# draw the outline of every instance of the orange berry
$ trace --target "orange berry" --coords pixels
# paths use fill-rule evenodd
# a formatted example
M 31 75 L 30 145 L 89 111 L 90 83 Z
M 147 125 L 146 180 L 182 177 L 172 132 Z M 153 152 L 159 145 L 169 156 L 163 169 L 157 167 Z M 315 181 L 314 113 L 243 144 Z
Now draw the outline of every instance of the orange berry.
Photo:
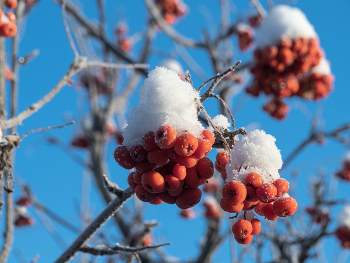
M 293 215 L 297 210 L 298 206 L 297 202 L 294 198 L 289 197 L 283 198 L 282 198 L 273 203 L 273 212 L 278 216 L 283 217 L 287 217 Z
M 156 165 L 157 166 L 161 166 L 165 165 L 168 161 L 168 159 L 167 155 L 164 151 L 156 149 L 155 149 L 148 153 L 147 158 L 149 162 Z
M 280 197 L 281 197 L 286 193 L 288 192 L 289 188 L 289 182 L 286 180 L 282 178 L 277 179 L 274 183 L 273 181 L 273 185 L 277 188 L 277 195 L 275 196 Z
M 155 165 L 154 164 L 150 164 L 147 160 L 143 160 L 142 162 L 139 162 L 135 164 L 135 168 L 137 172 L 143 173 L 154 169 L 155 167 Z
M 186 209 L 194 206 L 198 203 L 200 202 L 202 194 L 201 190 L 198 188 L 187 188 L 179 195 L 176 201 L 176 205 L 180 208 L 182 209 Z
M 149 203 L 156 205 L 163 203 L 163 201 L 158 197 L 160 196 L 156 196 L 156 198 L 152 201 Z
M 240 182 L 238 181 L 231 181 L 227 183 L 226 183 L 224 187 L 223 188 L 223 199 L 230 204 L 235 206 L 241 203 L 245 200 L 247 193 L 246 187 Z
M 263 52 L 263 56 L 266 61 L 271 61 L 277 56 L 278 52 L 278 48 L 275 46 L 269 46 L 265 48 Z
M 169 195 L 176 197 L 178 196 L 183 192 L 184 188 L 183 189 L 184 184 L 184 180 L 182 180 L 181 179 L 179 188 L 173 191 L 170 191 L 168 190 Z
M 221 173 L 222 172 L 222 168 L 217 160 L 216 162 L 215 160 L 215 169 L 219 172 Z
M 119 165 L 125 169 L 130 169 L 134 168 L 136 163 L 131 158 L 129 152 L 125 146 L 118 146 L 115 150 L 113 154 L 114 158 Z
M 198 140 L 198 146 L 196 151 L 194 152 L 192 156 L 198 159 L 202 159 L 204 157 L 208 155 L 212 148 L 212 145 L 210 141 L 206 139 L 202 139 Z
M 186 175 L 186 167 L 179 164 L 175 164 L 175 167 L 174 165 L 172 172 L 173 170 L 173 175 L 180 180 L 181 180 L 185 179 Z
M 252 241 L 253 237 L 254 236 L 250 235 L 249 236 L 245 238 L 241 238 L 235 237 L 235 240 L 240 244 L 244 245 L 248 244 Z
M 225 168 L 224 171 L 223 169 L 221 173 L 221 177 L 225 182 L 227 178 L 227 173 Z
M 256 235 L 260 233 L 261 229 L 261 223 L 259 219 L 255 218 L 254 217 L 251 221 L 252 227 L 252 235 Z
M 227 164 L 229 159 L 228 157 L 228 153 L 224 151 L 223 152 L 219 152 L 216 156 L 216 161 L 218 162 L 218 166 L 221 167 L 222 171 L 223 169 L 224 171 Z
M 179 156 L 179 160 L 178 160 L 180 165 L 185 166 L 187 168 L 191 168 L 195 166 L 197 162 L 197 158 L 196 158 L 193 156 Z
M 15 23 L 16 21 L 16 17 L 14 13 L 10 12 L 9 12 L 5 14 L 12 23 Z
M 247 191 L 247 195 L 245 200 L 250 202 L 254 202 L 259 201 L 259 199 L 256 193 L 256 188 L 252 187 L 254 186 L 246 186 Z
M 131 159 L 136 162 L 140 162 L 144 160 L 145 159 L 147 155 L 147 151 L 144 149 L 143 149 L 142 145 L 136 145 L 132 147 L 131 147 L 129 151 Z
M 11 23 L 5 23 L 7 24 L 2 24 L 0 27 L 0 36 L 8 37 L 12 37 L 16 34 L 17 30 L 17 28 L 15 24 Z
M 244 205 L 242 204 L 244 203 L 239 204 L 235 206 L 230 204 L 226 202 L 224 198 L 221 198 L 220 203 L 221 208 L 225 211 L 231 213 L 240 213 L 242 210 Z
M 263 216 L 264 216 L 262 212 L 261 211 L 261 207 L 265 204 L 261 202 L 259 202 L 254 208 L 254 210 L 258 215 Z
M 151 151 L 158 148 L 157 144 L 155 142 L 155 136 L 154 132 L 150 131 L 144 135 L 144 136 L 142 140 L 142 144 L 143 148 L 147 151 Z
M 170 126 L 166 124 L 161 127 L 160 127 L 156 133 L 155 137 L 155 141 L 159 148 L 160 147 L 162 149 L 167 149 L 171 148 L 175 145 L 177 137 L 177 133 L 176 133 L 175 129 Z
M 162 192 L 165 188 L 165 181 L 163 176 L 159 173 L 155 171 L 151 171 L 143 173 L 142 178 L 142 186 L 148 191 L 152 193 L 158 193 Z
M 137 185 L 138 185 L 137 183 L 133 181 L 133 175 L 131 172 L 128 176 L 127 181 L 130 187 L 131 187 L 134 191 Z
M 201 177 L 200 179 L 197 172 L 197 168 L 195 165 L 194 167 L 186 169 L 186 176 L 184 180 L 186 186 L 190 187 L 191 188 L 196 188 L 200 186 L 201 184 Z
M 232 227 L 232 231 L 235 237 L 240 238 L 245 238 L 251 235 L 253 229 L 252 228 L 252 224 L 248 221 L 243 219 L 239 219 Z
M 153 193 L 151 193 L 145 189 L 144 189 L 142 185 L 137 185 L 135 189 L 135 192 L 137 196 L 141 201 L 146 202 L 151 202 L 155 200 L 157 196 L 157 195 Z
M 212 177 L 214 173 L 214 166 L 212 162 L 209 158 L 205 157 L 199 160 L 198 160 L 197 164 L 197 168 L 198 176 L 201 178 L 208 179 Z
M 180 183 L 179 179 L 174 176 L 170 174 L 169 174 L 165 176 L 164 175 L 165 185 L 165 189 L 167 190 L 174 191 L 178 189 L 180 185 Z
M 138 185 L 142 184 L 142 180 L 141 182 L 142 177 L 142 173 L 135 171 L 131 172 L 130 174 L 132 177 L 134 182 Z
M 272 184 L 268 183 L 264 183 L 259 187 L 257 188 L 256 193 L 261 202 L 268 203 L 273 201 L 277 198 L 274 197 L 277 195 L 277 188 Z
M 273 221 L 277 219 L 278 217 L 279 216 L 275 214 L 273 210 L 273 204 L 269 203 L 265 203 L 267 204 L 263 204 L 260 209 L 261 212 L 266 218 L 267 219 L 271 221 Z
M 203 130 L 202 133 L 203 139 L 209 140 L 212 145 L 214 144 L 215 140 L 214 134 L 209 130 Z
M 262 185 L 263 182 L 261 177 L 258 173 L 252 172 L 248 174 L 245 180 L 247 186 L 250 185 L 256 188 Z
M 259 204 L 259 201 L 251 202 L 245 200 L 243 203 L 244 206 L 243 209 L 245 211 L 253 210 L 255 207 L 256 206 Z
M 178 161 L 179 163 L 179 156 L 175 151 L 173 147 L 172 148 L 166 149 L 164 149 L 164 151 L 167 155 L 169 159 L 170 160 L 177 163 Z
M 5 0 L 5 1 L 4 3 L 7 8 L 12 9 L 16 8 L 17 6 L 17 0 Z
M 175 204 L 176 202 L 176 198 L 178 197 L 174 196 L 171 196 L 166 190 L 165 192 L 159 193 L 158 192 L 158 197 L 164 202 L 168 204 Z
M 174 146 L 174 149 L 177 154 L 181 156 L 189 156 L 193 154 L 197 149 L 198 145 L 198 141 L 196 137 L 190 133 L 185 133 L 178 137 Z

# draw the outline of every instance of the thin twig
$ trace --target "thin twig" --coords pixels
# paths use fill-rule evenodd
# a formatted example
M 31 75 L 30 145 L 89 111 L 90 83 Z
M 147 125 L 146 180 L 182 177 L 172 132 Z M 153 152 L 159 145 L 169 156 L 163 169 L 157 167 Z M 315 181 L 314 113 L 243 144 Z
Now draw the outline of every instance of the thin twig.
M 216 94 L 212 93 L 208 96 L 211 97 L 215 98 L 220 101 L 223 106 L 224 106 L 226 110 L 229 114 L 232 122 L 233 129 L 235 130 L 235 120 L 229 108 L 224 100 L 219 96 Z
M 45 127 L 32 130 L 26 133 L 21 136 L 20 135 L 20 140 L 24 140 L 22 139 L 33 133 L 39 132 L 47 130 L 55 129 L 59 129 L 64 128 L 70 125 L 75 124 L 75 121 L 72 121 L 63 125 L 57 126 L 49 126 Z
M 77 57 L 70 66 L 66 74 L 58 83 L 52 90 L 36 103 L 33 104 L 28 108 L 15 117 L 10 119 L 9 120 L 0 122 L 0 126 L 2 129 L 14 127 L 13 126 L 19 125 L 23 122 L 22 121 L 29 117 L 40 109 L 47 103 L 56 96 L 65 85 L 69 79 L 83 68 L 86 67 L 86 58 L 84 57 Z
M 167 24 L 167 22 L 163 19 L 159 10 L 152 0 L 144 0 L 145 3 L 150 13 L 157 23 L 163 30 L 168 36 L 178 43 L 186 46 L 191 47 L 204 48 L 205 46 L 203 43 L 197 42 L 194 40 L 183 36 L 177 32 L 171 27 Z
M 123 204 L 135 194 L 134 190 L 129 187 L 124 192 L 122 196 L 118 198 L 118 197 L 113 200 L 99 215 L 83 232 L 73 243 L 55 262 L 60 263 L 67 262 L 74 257 L 74 256 L 78 251 L 91 237 L 106 221 L 116 213 Z
M 71 34 L 68 23 L 66 15 L 66 0 L 63 0 L 62 9 L 62 16 L 65 30 L 71 47 L 76 58 L 79 57 L 79 53 L 77 49 Z
M 261 17 L 265 17 L 267 13 L 259 1 L 260 0 L 250 0 L 251 4 L 254 6 Z
M 150 67 L 150 65 L 148 64 L 118 64 L 110 63 L 95 61 L 90 61 L 92 62 L 87 62 L 87 65 L 90 66 L 97 66 L 109 68 L 126 69 L 128 69 L 133 68 L 131 69 L 143 68 L 145 69 Z
M 148 246 L 136 247 L 129 247 L 117 245 L 113 247 L 107 248 L 96 248 L 85 245 L 80 248 L 79 251 L 97 256 L 108 255 L 112 255 L 116 254 L 120 252 L 126 252 L 133 253 L 151 249 L 156 249 L 163 246 L 169 245 L 172 243 L 164 243 L 164 244 Z

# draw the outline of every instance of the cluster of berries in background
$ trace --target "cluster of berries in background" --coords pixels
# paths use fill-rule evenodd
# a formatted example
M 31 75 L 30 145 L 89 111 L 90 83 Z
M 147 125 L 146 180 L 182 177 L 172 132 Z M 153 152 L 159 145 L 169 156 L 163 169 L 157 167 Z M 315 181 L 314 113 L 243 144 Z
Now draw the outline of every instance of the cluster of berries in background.
M 173 24 L 176 20 L 178 17 L 182 16 L 186 12 L 186 8 L 184 4 L 183 4 L 181 0 L 157 0 L 155 1 L 161 12 L 164 20 L 169 24 Z
M 345 248 L 349 249 L 350 247 L 350 207 L 349 205 L 345 205 L 343 209 L 340 213 L 338 217 L 338 225 L 336 231 L 336 236 L 339 240 L 340 241 L 343 248 Z
M 289 107 L 283 100 L 292 96 L 298 96 L 305 99 L 316 100 L 326 97 L 332 89 L 332 78 L 328 61 L 323 58 L 323 53 L 319 45 L 318 37 L 313 27 L 302 12 L 298 9 L 282 5 L 278 5 L 270 11 L 261 23 L 257 31 L 255 41 L 256 46 L 254 54 L 256 64 L 251 69 L 254 79 L 251 85 L 247 87 L 246 92 L 256 97 L 262 92 L 272 98 L 264 105 L 263 109 L 273 117 L 279 119 L 285 118 L 288 111 Z
M 255 130 L 242 137 L 235 145 L 231 152 L 232 163 L 229 163 L 227 152 L 219 152 L 215 164 L 216 169 L 220 172 L 223 179 L 227 182 L 224 186 L 220 205 L 223 210 L 230 213 L 239 213 L 244 210 L 244 213 L 238 217 L 239 220 L 233 225 L 232 231 L 235 236 L 236 241 L 241 244 L 249 244 L 252 240 L 254 235 L 258 234 L 261 229 L 261 224 L 259 219 L 255 218 L 254 212 L 258 215 L 265 217 L 268 220 L 273 221 L 280 217 L 287 217 L 292 215 L 297 211 L 298 205 L 295 199 L 288 195 L 289 185 L 288 181 L 279 177 L 278 171 L 282 165 L 281 155 L 275 144 L 275 138 L 267 134 L 263 131 Z
M 14 225 L 17 227 L 21 227 L 30 226 L 34 224 L 34 221 L 30 216 L 27 210 L 27 208 L 31 205 L 32 201 L 31 201 L 30 197 L 26 196 L 22 196 L 16 201 L 16 205 L 14 213 L 16 216 L 14 221 Z
M 16 34 L 17 30 L 16 21 L 16 17 L 14 13 L 10 12 L 5 13 L 1 8 L 0 10 L 0 36 L 5 37 L 12 37 Z M 5 7 L 9 9 L 13 9 L 17 7 L 17 0 L 5 0 L 4 3 Z
M 128 30 L 128 28 L 126 24 L 124 23 L 122 23 L 118 25 L 115 31 L 115 34 L 117 39 L 117 43 L 120 48 L 125 52 L 126 52 L 130 51 L 133 45 L 131 37 L 127 36 Z
M 344 157 L 343 159 L 342 166 L 341 170 L 339 171 L 335 174 L 338 178 L 348 181 L 350 181 L 350 152 L 347 152 Z
M 329 212 L 327 208 L 312 207 L 309 207 L 305 208 L 306 213 L 310 215 L 313 221 L 318 224 L 322 225 L 330 221 L 331 221 L 331 216 L 330 218 Z
M 132 146 L 129 150 L 124 146 L 118 146 L 114 152 L 114 158 L 120 166 L 126 169 L 136 169 L 136 171 L 130 173 L 128 177 L 128 183 L 135 191 L 138 198 L 142 201 L 157 204 L 164 202 L 171 204 L 175 204 L 182 209 L 186 209 L 194 206 L 201 200 L 202 192 L 198 187 L 203 184 L 214 175 L 214 166 L 210 159 L 205 157 L 211 150 L 214 139 L 214 135 L 208 130 L 203 130 L 201 138 L 198 139 L 190 133 L 186 132 L 178 137 L 176 130 L 169 125 L 165 124 L 158 129 L 156 133 L 149 131 L 143 137 L 142 144 Z

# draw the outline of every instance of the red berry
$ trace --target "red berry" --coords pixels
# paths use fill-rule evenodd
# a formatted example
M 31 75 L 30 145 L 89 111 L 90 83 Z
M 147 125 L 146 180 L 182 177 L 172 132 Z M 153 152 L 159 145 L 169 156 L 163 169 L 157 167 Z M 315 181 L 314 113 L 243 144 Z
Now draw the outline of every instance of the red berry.
M 250 172 L 247 176 L 245 180 L 247 186 L 250 185 L 256 188 L 262 185 L 263 182 L 261 177 L 258 173 L 252 172 Z
M 253 229 L 252 228 L 252 224 L 248 221 L 243 219 L 239 219 L 232 227 L 232 231 L 235 237 L 240 238 L 245 238 L 251 235 Z
M 226 183 L 224 187 L 223 188 L 223 199 L 228 203 L 235 206 L 243 202 L 245 199 L 247 195 L 247 191 L 246 188 L 241 182 L 237 181 L 231 181 L 227 183 Z
M 174 146 L 176 142 L 177 136 L 175 129 L 170 126 L 166 124 L 161 127 L 160 127 L 156 133 L 155 137 L 155 141 L 159 148 L 160 147 L 162 149 L 168 149 Z
M 131 158 L 129 152 L 125 146 L 118 146 L 115 150 L 113 154 L 114 156 L 114 158 L 119 165 L 125 169 L 130 169 L 134 168 L 136 163 Z
M 277 195 L 277 189 L 274 185 L 269 183 L 266 183 L 257 188 L 256 193 L 261 202 L 268 203 L 273 201 L 277 198 L 274 197 Z
M 295 199 L 290 197 L 284 197 L 286 198 L 282 198 L 274 202 L 273 206 L 273 210 L 275 214 L 281 217 L 287 217 L 292 215 L 297 211 L 298 205 Z
M 190 133 L 185 133 L 178 137 L 174 146 L 174 149 L 177 154 L 181 156 L 189 156 L 193 154 L 196 150 L 198 146 L 198 141 L 196 137 Z
M 7 24 L 2 24 L 0 27 L 0 36 L 8 37 L 12 37 L 16 34 L 17 30 L 17 28 L 15 24 L 11 23 L 5 23 Z
M 132 176 L 134 182 L 139 185 L 142 184 L 142 180 L 141 182 L 142 177 L 142 173 L 135 171 L 130 173 Z
M 196 188 L 200 186 L 201 184 L 201 180 L 198 175 L 197 171 L 197 167 L 195 165 L 194 167 L 186 169 L 186 176 L 184 180 L 186 186 L 190 187 L 191 188 Z
M 261 212 L 261 208 L 264 204 L 265 203 L 259 202 L 254 208 L 254 210 L 258 215 L 263 216 L 265 215 Z
M 171 196 L 166 190 L 165 192 L 159 193 L 158 196 L 163 202 L 170 204 L 175 204 L 176 202 L 176 198 L 178 197 L 174 196 Z
M 275 196 L 280 197 L 281 197 L 286 193 L 288 192 L 289 188 L 289 182 L 286 180 L 282 178 L 280 178 L 276 180 L 273 184 L 277 189 L 277 195 Z
M 174 176 L 170 174 L 169 174 L 164 177 L 165 183 L 165 189 L 170 191 L 174 191 L 178 189 L 180 185 L 180 183 L 179 179 Z
M 195 206 L 198 202 L 199 204 L 202 194 L 201 190 L 198 188 L 188 188 L 184 190 L 181 195 L 179 195 L 176 201 L 176 205 L 180 208 L 182 209 L 186 209 Z
M 260 209 L 261 212 L 266 218 L 267 219 L 271 221 L 273 221 L 277 219 L 278 217 L 279 216 L 275 214 L 273 210 L 273 204 L 269 203 L 266 203 L 262 205 Z
M 246 186 L 247 192 L 247 196 L 245 200 L 250 202 L 254 202 L 259 201 L 259 199 L 256 193 L 256 188 L 252 187 L 254 186 Z
M 155 136 L 154 132 L 150 131 L 144 135 L 144 136 L 142 140 L 142 144 L 143 148 L 147 151 L 151 151 L 158 148 L 157 144 L 155 142 Z
M 144 161 L 136 163 L 135 166 L 135 168 L 138 172 L 143 173 L 151 170 L 155 168 L 155 165 L 154 164 L 150 164 L 147 160 L 144 160 Z
M 186 167 L 187 168 L 191 168 L 195 166 L 197 162 L 197 158 L 196 158 L 193 156 L 179 156 L 179 164 Z
M 153 193 L 151 193 L 145 189 L 144 189 L 142 185 L 137 185 L 135 189 L 135 192 L 137 196 L 141 201 L 146 202 L 151 202 L 155 200 L 157 196 L 157 195 Z
M 256 235 L 260 233 L 261 229 L 261 223 L 259 219 L 255 218 L 254 217 L 251 221 L 252 226 L 253 230 L 252 231 L 252 235 Z
M 252 241 L 253 237 L 254 236 L 250 235 L 249 236 L 245 238 L 241 238 L 235 237 L 235 240 L 240 244 L 244 245 L 248 244 Z
M 198 176 L 201 178 L 208 179 L 212 177 L 214 173 L 214 167 L 213 163 L 209 158 L 205 157 L 199 160 L 198 160 L 197 164 L 197 168 Z
M 152 193 L 158 193 L 162 192 L 165 188 L 165 181 L 163 176 L 157 172 L 155 171 L 151 171 L 143 173 L 142 178 L 142 184 L 144 188 L 148 191 Z
M 198 159 L 200 159 L 208 155 L 212 148 L 212 145 L 210 141 L 206 139 L 200 139 L 198 142 L 198 146 L 196 151 L 194 152 L 192 156 Z
M 244 205 L 243 204 L 243 203 L 236 205 L 235 206 L 230 204 L 225 201 L 225 199 L 221 198 L 220 203 L 221 208 L 225 211 L 231 213 L 240 213 L 242 210 Z
M 211 131 L 207 130 L 203 130 L 202 133 L 203 139 L 209 140 L 212 146 L 214 144 L 215 140 L 214 134 Z
M 158 195 L 154 200 L 149 203 L 156 205 L 163 203 L 163 202 L 159 197 Z
M 157 166 L 161 166 L 165 165 L 168 161 L 168 158 L 165 152 L 161 150 L 155 149 L 148 153 L 147 158 L 149 162 L 150 163 L 155 164 Z
M 5 1 L 4 3 L 7 8 L 12 9 L 16 8 L 17 6 L 17 0 L 5 0 Z
M 131 147 L 129 151 L 131 159 L 136 162 L 140 162 L 144 160 L 145 159 L 147 155 L 147 151 L 144 149 L 143 149 L 142 145 L 136 145 L 132 147 Z
M 185 179 L 186 175 L 186 167 L 179 164 L 175 164 L 175 167 L 174 165 L 172 172 L 173 170 L 173 175 L 180 180 L 181 180 Z

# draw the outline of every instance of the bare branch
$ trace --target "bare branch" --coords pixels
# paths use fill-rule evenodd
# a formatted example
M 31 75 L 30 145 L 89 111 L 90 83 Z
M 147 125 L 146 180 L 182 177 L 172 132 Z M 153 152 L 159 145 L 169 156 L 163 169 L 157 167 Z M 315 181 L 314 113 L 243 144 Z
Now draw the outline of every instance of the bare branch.
M 102 176 L 106 189 L 111 193 L 117 196 L 118 196 L 122 195 L 124 191 L 122 189 L 121 190 L 117 184 L 110 181 L 109 180 L 105 174 L 102 175 Z
M 204 44 L 183 36 L 174 30 L 173 28 L 168 25 L 162 17 L 159 10 L 155 4 L 150 0 L 144 0 L 145 3 L 152 16 L 156 21 L 157 23 L 163 30 L 168 36 L 178 43 L 189 47 L 193 47 L 204 48 L 205 46 Z
M 33 133 L 39 132 L 52 129 L 59 129 L 64 128 L 70 125 L 75 124 L 76 123 L 73 121 L 70 122 L 63 125 L 57 126 L 51 126 L 35 129 L 30 131 L 26 133 L 21 136 L 20 135 L 20 140 L 22 140 L 29 135 Z
M 85 57 L 77 57 L 74 61 L 70 66 L 66 74 L 51 91 L 47 94 L 40 100 L 38 102 L 33 104 L 28 108 L 15 117 L 5 121 L 0 122 L 1 129 L 10 128 L 21 124 L 23 120 L 29 117 L 43 107 L 47 103 L 56 96 L 65 85 L 69 79 L 87 65 Z
M 259 1 L 260 0 L 250 0 L 251 4 L 254 6 L 261 17 L 265 17 L 267 13 Z
M 156 249 L 163 246 L 169 245 L 172 243 L 165 243 L 163 244 L 150 246 L 134 247 L 123 246 L 117 245 L 113 247 L 107 248 L 95 248 L 85 245 L 80 248 L 79 251 L 97 256 L 108 255 L 112 255 L 116 254 L 120 252 L 126 252 L 133 253 L 151 249 Z
M 71 34 L 68 23 L 66 15 L 66 0 L 63 0 L 62 9 L 62 16 L 65 30 L 71 47 L 76 58 L 79 57 L 79 53 L 77 49 Z
M 116 213 L 123 204 L 135 194 L 134 190 L 129 187 L 124 192 L 122 196 L 113 200 L 99 215 L 83 232 L 73 243 L 55 262 L 60 263 L 67 262 L 74 257 L 74 256 L 78 251 L 91 237 L 106 221 Z

